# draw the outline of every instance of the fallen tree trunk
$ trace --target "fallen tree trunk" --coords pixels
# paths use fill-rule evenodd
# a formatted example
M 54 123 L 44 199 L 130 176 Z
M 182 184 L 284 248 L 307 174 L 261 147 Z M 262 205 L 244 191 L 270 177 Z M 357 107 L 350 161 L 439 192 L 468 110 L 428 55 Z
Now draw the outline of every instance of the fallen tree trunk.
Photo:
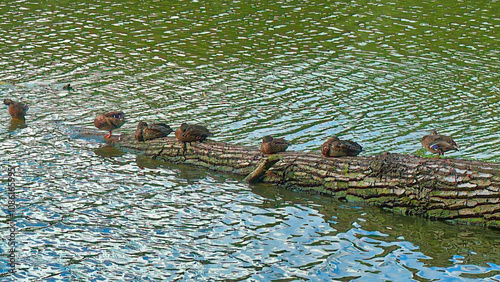
M 262 182 L 282 185 L 294 189 L 308 190 L 330 195 L 336 198 L 354 202 L 361 202 L 388 208 L 407 215 L 416 215 L 434 219 L 447 220 L 459 223 L 480 225 L 500 229 L 500 164 L 477 161 L 453 159 L 434 159 L 415 156 L 387 153 L 376 156 L 365 157 L 327 158 L 317 153 L 291 152 L 279 153 L 278 162 L 269 169 L 261 179 L 262 173 L 256 175 Z M 185 164 L 207 168 L 211 170 L 245 176 L 250 174 L 270 156 L 262 154 L 258 148 L 233 145 L 226 143 L 210 141 L 187 144 L 185 148 L 174 138 L 170 137 L 142 142 L 138 142 L 129 135 L 118 140 L 113 138 L 110 142 L 124 151 L 148 156 L 168 162 Z

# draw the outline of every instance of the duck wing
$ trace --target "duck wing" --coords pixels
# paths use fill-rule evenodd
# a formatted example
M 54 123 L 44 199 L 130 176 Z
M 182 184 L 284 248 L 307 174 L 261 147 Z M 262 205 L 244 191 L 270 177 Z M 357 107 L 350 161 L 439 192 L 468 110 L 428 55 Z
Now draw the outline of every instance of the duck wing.
M 433 138 L 429 138 L 428 144 L 430 148 L 436 150 L 439 148 L 443 151 L 455 150 L 459 150 L 459 148 L 455 141 L 450 137 L 449 136 L 437 135 L 432 135 Z
M 362 146 L 361 146 L 356 142 L 348 140 L 345 140 L 340 142 L 340 149 L 346 153 L 351 156 L 355 156 L 359 154 L 362 150 Z
M 213 136 L 213 133 L 212 133 L 204 126 L 196 124 L 193 124 L 188 127 L 188 130 L 190 130 L 194 133 L 192 134 L 198 135 Z
M 124 113 L 120 111 L 113 111 L 104 114 L 105 120 L 105 121 L 110 127 L 111 128 L 115 129 L 121 127 L 124 123 Z
M 162 138 L 168 136 L 173 130 L 168 125 L 161 123 L 157 124 L 153 124 L 144 129 L 142 133 L 144 141 L 145 140 L 150 140 L 158 138 Z

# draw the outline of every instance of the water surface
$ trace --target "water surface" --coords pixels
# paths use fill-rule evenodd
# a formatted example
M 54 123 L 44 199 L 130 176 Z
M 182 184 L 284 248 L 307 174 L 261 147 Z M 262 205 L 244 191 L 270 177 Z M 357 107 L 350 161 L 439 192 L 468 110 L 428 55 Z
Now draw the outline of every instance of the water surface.
M 453 136 L 462 150 L 449 156 L 500 162 L 500 146 L 498 140 L 499 92 L 498 3 L 494 1 L 455 2 L 443 1 L 368 2 L 292 1 L 120 1 L 79 1 L 75 3 L 56 1 L 9 1 L 0 3 L 0 94 L 30 104 L 26 125 L 11 123 L 6 109 L 0 113 L 4 126 L 0 128 L 0 161 L 2 168 L 0 226 L 3 238 L 8 235 L 7 204 L 7 168 L 16 166 L 17 210 L 17 279 L 78 280 L 280 280 L 444 280 L 500 280 L 499 232 L 395 215 L 379 209 L 343 203 L 321 196 L 294 192 L 268 185 L 248 186 L 239 178 L 198 169 L 160 163 L 110 148 L 92 140 L 71 138 L 71 126 L 90 126 L 97 113 L 121 108 L 127 115 L 127 123 L 117 132 L 132 133 L 138 120 L 163 121 L 175 127 L 184 121 L 205 123 L 215 134 L 214 140 L 256 146 L 264 134 L 280 135 L 292 141 L 291 150 L 318 151 L 325 139 L 332 134 L 359 141 L 369 156 L 387 151 L 409 154 L 422 154 L 420 138 L 433 129 Z M 14 280 L 7 272 L 7 241 L 0 243 L 2 279 Z M 66 83 L 73 84 L 73 91 L 61 90 Z

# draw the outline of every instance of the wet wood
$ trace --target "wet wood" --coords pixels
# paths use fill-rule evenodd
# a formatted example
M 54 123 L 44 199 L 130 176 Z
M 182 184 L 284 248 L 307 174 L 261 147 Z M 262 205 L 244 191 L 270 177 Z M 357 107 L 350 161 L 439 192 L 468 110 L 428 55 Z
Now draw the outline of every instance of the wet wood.
M 258 183 L 264 176 L 269 169 L 275 164 L 283 158 L 279 155 L 271 155 L 259 164 L 257 168 L 252 172 L 245 177 L 244 181 L 245 181 L 252 184 Z
M 279 153 L 279 160 L 262 175 L 256 177 L 263 182 L 282 185 L 290 188 L 317 192 L 352 202 L 359 202 L 387 208 L 400 213 L 467 224 L 473 224 L 496 228 L 500 228 L 500 164 L 469 160 L 424 158 L 415 156 L 387 153 L 375 156 L 365 156 L 338 158 L 326 158 L 319 153 L 293 152 Z M 175 138 L 170 137 L 142 142 L 138 142 L 130 136 L 105 140 L 124 151 L 140 154 L 173 163 L 180 163 L 243 176 L 248 176 L 270 156 L 261 153 L 258 147 L 237 146 L 226 143 L 210 141 L 188 143 L 185 149 Z

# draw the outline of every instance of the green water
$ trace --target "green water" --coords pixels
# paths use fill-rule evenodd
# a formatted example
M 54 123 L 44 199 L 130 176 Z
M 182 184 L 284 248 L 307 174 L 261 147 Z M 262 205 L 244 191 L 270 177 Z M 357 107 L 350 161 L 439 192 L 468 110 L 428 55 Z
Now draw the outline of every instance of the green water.
M 271 186 L 248 186 L 237 178 L 208 171 L 162 164 L 112 149 L 94 141 L 71 138 L 71 126 L 92 127 L 96 113 L 117 109 L 125 111 L 128 122 L 117 132 L 132 133 L 138 121 L 163 121 L 175 128 L 184 121 L 205 123 L 215 134 L 214 140 L 256 146 L 264 135 L 273 134 L 292 141 L 289 150 L 317 151 L 330 134 L 356 140 L 363 146 L 365 156 L 389 151 L 407 154 L 427 154 L 421 150 L 420 138 L 434 129 L 455 139 L 461 150 L 448 156 L 500 162 L 498 123 L 500 97 L 499 82 L 499 3 L 495 1 L 201 1 L 9 1 L 0 3 L 0 94 L 30 104 L 25 127 L 11 123 L 6 109 L 0 114 L 5 126 L 0 131 L 0 160 L 2 167 L 0 228 L 4 239 L 8 235 L 7 202 L 8 167 L 17 166 L 15 182 L 17 197 L 17 275 L 8 274 L 6 240 L 1 242 L 0 272 L 4 280 L 135 280 L 139 281 L 206 280 L 360 280 L 425 281 L 500 280 L 499 232 L 396 215 L 379 209 L 342 203 L 325 197 L 294 192 Z M 68 82 L 75 88 L 72 92 L 61 89 Z

